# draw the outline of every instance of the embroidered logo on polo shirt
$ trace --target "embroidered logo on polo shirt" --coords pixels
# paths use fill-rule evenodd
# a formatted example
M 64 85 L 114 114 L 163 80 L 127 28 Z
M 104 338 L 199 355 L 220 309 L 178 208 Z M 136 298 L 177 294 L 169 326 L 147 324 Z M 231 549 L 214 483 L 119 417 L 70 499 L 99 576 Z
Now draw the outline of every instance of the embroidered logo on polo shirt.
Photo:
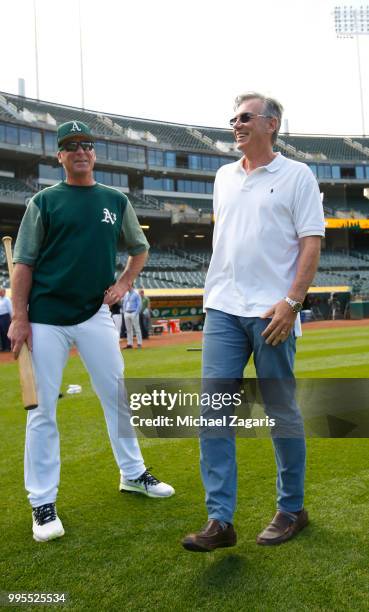
M 118 216 L 114 213 L 112 213 L 106 208 L 103 209 L 104 217 L 100 222 L 111 223 L 113 226 L 116 221 L 117 217 Z

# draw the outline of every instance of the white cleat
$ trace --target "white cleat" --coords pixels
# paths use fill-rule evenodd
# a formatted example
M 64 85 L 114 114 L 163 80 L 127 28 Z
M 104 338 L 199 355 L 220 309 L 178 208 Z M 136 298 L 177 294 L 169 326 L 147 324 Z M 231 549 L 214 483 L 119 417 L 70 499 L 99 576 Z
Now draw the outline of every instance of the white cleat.
M 62 523 L 57 515 L 55 503 L 49 503 L 32 509 L 33 523 L 33 537 L 36 542 L 44 542 L 58 538 L 64 535 L 64 529 Z
M 173 487 L 157 479 L 147 470 L 137 479 L 133 480 L 125 479 L 122 473 L 121 474 L 119 490 L 122 492 L 133 492 L 140 493 L 152 498 L 166 498 L 174 495 L 175 491 Z

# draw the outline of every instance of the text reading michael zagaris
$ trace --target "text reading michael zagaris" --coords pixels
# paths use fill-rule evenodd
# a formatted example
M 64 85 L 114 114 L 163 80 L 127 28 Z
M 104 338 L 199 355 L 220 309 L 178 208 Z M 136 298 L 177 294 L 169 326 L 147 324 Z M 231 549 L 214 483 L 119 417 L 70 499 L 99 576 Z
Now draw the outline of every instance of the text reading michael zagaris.
M 177 415 L 174 417 L 160 415 L 152 418 L 138 416 L 133 414 L 130 418 L 131 425 L 137 427 L 186 427 L 190 428 L 194 427 L 211 428 L 235 427 L 248 429 L 260 427 L 275 427 L 275 419 L 267 417 L 264 418 L 241 418 L 236 415 L 226 415 L 216 418 L 207 418 L 201 415 L 197 417 L 189 415 L 183 416 Z

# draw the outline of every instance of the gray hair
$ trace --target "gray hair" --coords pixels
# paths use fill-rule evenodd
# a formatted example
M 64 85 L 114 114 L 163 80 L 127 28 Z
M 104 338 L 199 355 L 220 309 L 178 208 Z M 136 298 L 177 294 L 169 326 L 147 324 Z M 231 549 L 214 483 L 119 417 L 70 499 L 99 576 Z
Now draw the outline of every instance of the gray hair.
M 264 106 L 262 111 L 267 115 L 277 119 L 277 126 L 276 130 L 272 133 L 272 145 L 276 142 L 281 124 L 282 115 L 284 110 L 282 104 L 275 99 L 270 97 L 268 97 L 256 92 L 249 92 L 244 94 L 239 95 L 235 98 L 234 107 L 235 111 L 244 101 L 247 101 L 253 99 L 258 99 L 262 101 Z

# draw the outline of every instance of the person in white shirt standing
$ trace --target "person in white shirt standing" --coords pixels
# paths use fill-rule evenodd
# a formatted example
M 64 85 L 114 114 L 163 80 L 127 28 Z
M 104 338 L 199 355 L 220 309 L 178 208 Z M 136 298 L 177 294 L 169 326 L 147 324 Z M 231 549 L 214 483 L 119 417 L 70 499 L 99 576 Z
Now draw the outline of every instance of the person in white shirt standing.
M 212 257 L 205 284 L 204 307 L 206 314 L 203 342 L 203 385 L 216 385 L 216 380 L 237 383 L 243 376 L 244 369 L 252 353 L 267 415 L 275 418 L 276 426 L 271 430 L 277 469 L 277 511 L 272 521 L 257 538 L 257 544 L 270 545 L 286 542 L 308 524 L 308 515 L 304 508 L 305 444 L 303 421 L 295 399 L 294 363 L 296 339 L 301 333 L 299 312 L 319 263 L 321 238 L 324 234 L 324 215 L 317 181 L 307 165 L 286 158 L 272 150 L 280 128 L 283 109 L 280 102 L 257 93 L 248 93 L 235 98 L 235 115 L 230 122 L 238 148 L 244 155 L 239 161 L 222 166 L 217 173 L 214 188 L 214 209 L 215 221 Z M 219 547 L 235 546 L 237 538 L 233 523 L 236 502 L 237 474 L 234 437 L 228 429 L 228 434 L 210 435 L 203 431 L 200 436 L 202 481 L 206 492 L 208 522 L 201 532 L 186 535 L 182 543 L 186 550 L 208 552 Z M 272 389 L 267 383 L 271 378 L 273 382 Z
M 128 349 L 133 348 L 133 332 L 135 332 L 137 340 L 137 348 L 142 348 L 142 335 L 139 323 L 139 315 L 141 308 L 141 299 L 138 293 L 136 292 L 132 286 L 123 298 L 123 308 L 124 318 L 127 335 L 127 345 L 123 348 Z
M 1 351 L 10 351 L 11 349 L 10 341 L 7 335 L 10 326 L 12 315 L 12 304 L 10 298 L 6 296 L 6 292 L 4 288 L 0 286 L 0 329 Z

